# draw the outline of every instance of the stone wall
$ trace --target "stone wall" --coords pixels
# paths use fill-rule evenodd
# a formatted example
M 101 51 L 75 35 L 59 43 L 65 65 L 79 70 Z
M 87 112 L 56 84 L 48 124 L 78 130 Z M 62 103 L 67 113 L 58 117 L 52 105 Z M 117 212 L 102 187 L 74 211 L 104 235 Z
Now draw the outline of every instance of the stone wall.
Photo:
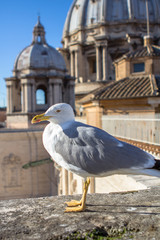
M 147 112 L 149 114 L 143 114 L 142 112 L 140 117 L 138 114 L 130 114 L 126 115 L 118 114 L 114 116 L 115 115 L 103 115 L 102 120 L 102 128 L 107 132 L 112 135 L 116 137 L 121 137 L 125 139 L 130 139 L 142 142 L 153 144 L 160 145 L 160 138 L 159 134 L 160 130 L 160 118 L 159 120 L 157 114 L 153 115 L 152 115 Z
M 5 110 L 1 110 L 0 108 L 0 122 L 4 122 L 6 119 L 6 111 Z
M 30 162 L 45 159 L 50 157 L 44 148 L 42 142 L 42 130 L 7 130 L 7 129 L 0 132 L 0 145 L 1 143 L 0 152 L 0 200 L 6 199 L 21 198 L 33 197 L 44 196 L 57 195 L 57 182 L 53 165 L 52 163 L 29 168 L 27 169 L 23 169 L 22 166 L 27 163 Z
M 158 240 L 160 239 L 160 206 L 159 202 L 160 196 L 160 187 L 154 188 L 137 192 L 106 194 L 92 194 L 87 196 L 87 207 L 85 212 L 77 213 L 64 213 L 65 207 L 65 202 L 70 200 L 74 197 L 72 196 L 51 197 L 32 199 L 16 200 L 4 201 L 0 201 L 0 240 L 11 240 L 15 239 L 26 240 L 53 239 L 57 240 L 59 239 L 72 240 L 83 239 L 87 240 L 92 239 L 117 239 Z M 75 196 L 76 200 L 82 196 Z
M 94 106 L 86 109 L 86 114 L 87 124 L 97 127 L 101 128 L 101 119 L 103 111 L 103 109 L 101 108 L 97 105 L 98 106 Z

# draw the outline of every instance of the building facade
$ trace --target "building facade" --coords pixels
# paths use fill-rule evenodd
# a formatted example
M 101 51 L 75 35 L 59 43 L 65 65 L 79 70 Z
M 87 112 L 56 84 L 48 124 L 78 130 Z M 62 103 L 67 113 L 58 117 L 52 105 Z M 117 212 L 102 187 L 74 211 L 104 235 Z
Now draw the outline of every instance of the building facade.
M 126 141 L 139 147 L 149 152 L 159 159 L 160 155 L 160 138 L 159 134 L 160 130 L 160 53 L 160 47 L 153 44 L 153 39 L 149 36 L 144 36 L 144 45 L 140 47 L 136 50 L 132 50 L 125 54 L 114 62 L 115 66 L 115 73 L 116 79 L 109 82 L 85 96 L 80 101 L 86 112 L 86 123 L 93 126 L 101 128 L 107 132 L 123 141 Z M 89 191 L 92 193 L 108 192 L 133 190 L 145 188 L 145 185 L 140 185 L 133 179 L 127 176 L 113 175 L 113 176 L 102 178 L 91 178 L 91 186 Z M 74 174 L 70 178 L 70 174 L 63 170 L 62 171 L 62 185 L 63 192 L 74 189 L 74 193 L 79 192 L 82 187 L 82 180 Z M 68 180 L 64 182 L 63 178 Z M 159 180 L 155 179 L 155 183 Z
M 64 47 L 60 50 L 65 59 L 66 65 L 70 72 L 71 76 L 74 76 L 76 80 L 75 92 L 76 96 L 76 101 L 88 93 L 104 84 L 108 81 L 115 80 L 115 73 L 114 60 L 131 50 L 137 49 L 143 45 L 143 36 L 147 34 L 146 13 L 146 1 L 144 0 L 96 0 L 75 0 L 72 5 L 68 13 L 64 27 L 62 41 Z M 159 44 L 160 30 L 160 0 L 148 0 L 150 28 L 150 32 L 153 38 L 153 43 Z

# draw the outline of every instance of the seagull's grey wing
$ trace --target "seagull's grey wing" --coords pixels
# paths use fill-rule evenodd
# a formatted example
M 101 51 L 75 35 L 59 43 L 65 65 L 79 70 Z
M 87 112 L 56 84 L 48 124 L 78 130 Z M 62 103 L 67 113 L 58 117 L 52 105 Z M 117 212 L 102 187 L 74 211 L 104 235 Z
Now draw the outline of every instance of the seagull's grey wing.
M 138 148 L 129 144 L 119 141 L 115 138 L 104 131 L 100 129 L 86 125 L 81 123 L 76 122 L 62 132 L 58 142 L 56 143 L 55 148 L 56 152 L 59 153 L 68 164 L 71 164 L 91 174 L 97 175 L 109 171 L 114 171 L 120 169 L 135 168 L 139 167 L 142 168 L 147 165 L 149 161 L 154 161 L 152 156 Z

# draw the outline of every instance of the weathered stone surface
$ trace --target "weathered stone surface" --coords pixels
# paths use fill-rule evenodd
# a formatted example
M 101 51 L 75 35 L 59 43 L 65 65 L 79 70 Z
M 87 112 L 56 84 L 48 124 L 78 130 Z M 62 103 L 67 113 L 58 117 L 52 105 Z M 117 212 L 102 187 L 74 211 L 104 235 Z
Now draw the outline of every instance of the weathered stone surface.
M 64 213 L 65 206 L 64 202 L 73 198 L 73 196 L 49 197 L 33 199 L 12 200 L 0 202 L 0 239 L 71 239 L 111 239 L 111 237 L 115 237 L 114 239 L 149 239 L 153 239 L 157 240 L 160 239 L 160 187 L 155 187 L 153 188 L 137 192 L 106 194 L 98 194 L 88 195 L 87 202 L 87 208 L 85 212 L 79 213 Z M 79 199 L 80 195 L 76 195 L 74 199 Z M 98 236 L 102 236 L 102 238 L 98 238 Z

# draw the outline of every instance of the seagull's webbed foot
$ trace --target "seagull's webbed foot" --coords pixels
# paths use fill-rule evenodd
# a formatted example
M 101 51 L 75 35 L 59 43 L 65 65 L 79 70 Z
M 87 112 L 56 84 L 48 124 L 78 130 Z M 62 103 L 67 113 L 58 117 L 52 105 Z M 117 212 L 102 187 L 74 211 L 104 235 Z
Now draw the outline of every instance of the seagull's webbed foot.
M 74 200 L 69 201 L 71 202 L 64 202 L 66 203 L 68 207 L 73 207 L 78 206 L 82 204 L 82 198 L 80 201 Z
M 66 212 L 80 212 L 84 211 L 86 207 L 85 204 L 83 205 L 81 205 L 73 207 L 67 207 L 65 211 Z
M 66 202 L 67 206 L 68 206 L 65 211 L 66 212 L 79 212 L 84 211 L 86 207 L 85 203 L 86 201 L 86 197 L 88 189 L 90 182 L 90 178 L 87 178 L 87 179 L 84 184 L 84 189 L 82 197 L 80 201 L 75 200 L 69 201 L 71 202 Z

